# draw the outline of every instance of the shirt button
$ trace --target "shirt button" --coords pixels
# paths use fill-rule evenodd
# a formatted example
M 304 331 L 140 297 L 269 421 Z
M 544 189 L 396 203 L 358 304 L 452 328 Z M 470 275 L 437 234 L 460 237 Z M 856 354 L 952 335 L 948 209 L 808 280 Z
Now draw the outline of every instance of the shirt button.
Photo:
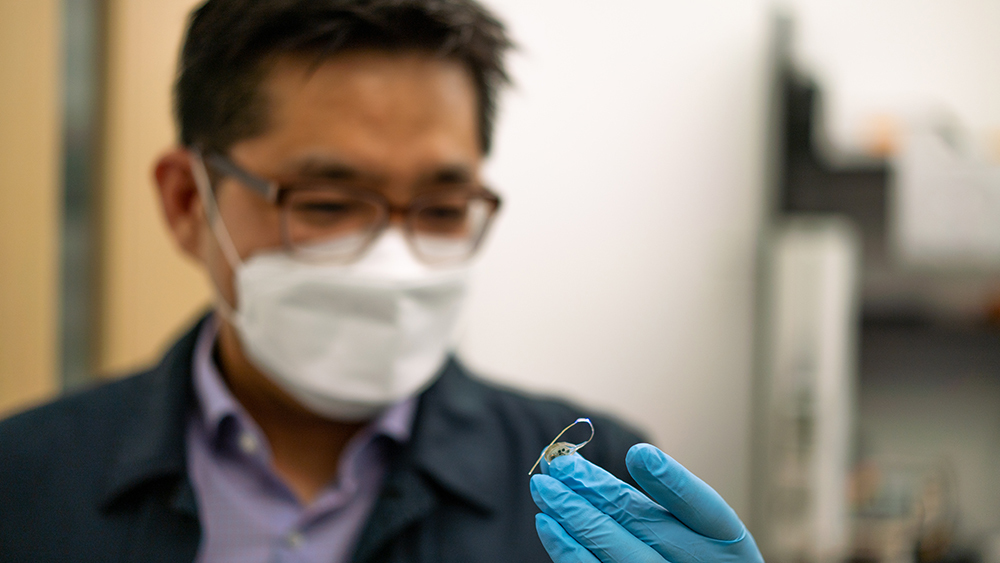
M 296 531 L 288 534 L 286 538 L 286 542 L 289 547 L 295 549 L 301 546 L 304 540 L 304 538 L 301 533 Z
M 239 448 L 246 454 L 252 454 L 256 452 L 258 448 L 258 441 L 250 432 L 243 432 L 239 438 Z

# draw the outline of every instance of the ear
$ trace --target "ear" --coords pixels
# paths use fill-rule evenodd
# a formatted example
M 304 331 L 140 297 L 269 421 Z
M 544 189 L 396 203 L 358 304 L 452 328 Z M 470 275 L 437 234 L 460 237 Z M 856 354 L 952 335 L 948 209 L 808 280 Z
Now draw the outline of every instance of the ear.
M 204 207 L 198 192 L 192 171 L 192 158 L 189 152 L 183 148 L 177 147 L 162 155 L 157 161 L 154 167 L 154 175 L 161 208 L 174 240 L 186 254 L 200 262 L 204 262 L 203 249 L 203 238 L 207 233 L 208 226 L 205 217 Z

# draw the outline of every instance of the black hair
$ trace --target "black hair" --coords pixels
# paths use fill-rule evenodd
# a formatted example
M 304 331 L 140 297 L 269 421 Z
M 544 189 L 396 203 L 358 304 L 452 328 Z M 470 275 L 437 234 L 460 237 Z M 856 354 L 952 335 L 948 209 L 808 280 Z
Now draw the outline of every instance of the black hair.
M 180 58 L 175 89 L 175 109 L 181 144 L 225 152 L 233 143 L 265 132 L 269 107 L 260 87 L 275 56 L 303 53 L 317 57 L 317 62 L 349 49 L 372 48 L 393 51 L 419 49 L 462 62 L 470 71 L 478 94 L 480 143 L 484 155 L 490 148 L 498 89 L 509 82 L 502 56 L 512 45 L 501 23 L 475 0 L 209 0 L 192 13 Z

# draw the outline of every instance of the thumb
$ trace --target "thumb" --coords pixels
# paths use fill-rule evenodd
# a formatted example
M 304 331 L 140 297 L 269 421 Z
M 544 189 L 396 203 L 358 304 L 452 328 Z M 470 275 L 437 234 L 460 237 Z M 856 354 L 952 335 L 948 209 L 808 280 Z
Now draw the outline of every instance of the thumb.
M 698 534 L 721 541 L 733 541 L 741 538 L 746 528 L 733 510 L 716 491 L 662 451 L 649 444 L 637 444 L 630 449 L 626 457 L 626 466 L 635 480 L 651 498 L 674 515 L 679 521 Z

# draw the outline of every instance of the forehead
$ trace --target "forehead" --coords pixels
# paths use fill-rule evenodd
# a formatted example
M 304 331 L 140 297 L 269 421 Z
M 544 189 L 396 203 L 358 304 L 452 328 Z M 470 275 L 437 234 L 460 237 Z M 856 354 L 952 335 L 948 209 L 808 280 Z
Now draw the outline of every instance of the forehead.
M 282 56 L 271 64 L 261 86 L 267 108 L 267 126 L 263 134 L 237 145 L 267 145 L 272 152 L 333 151 L 339 156 L 360 161 L 415 158 L 455 158 L 470 151 L 478 155 L 478 100 L 472 75 L 461 62 L 437 57 L 422 51 L 391 52 L 358 49 L 318 61 L 310 56 Z

